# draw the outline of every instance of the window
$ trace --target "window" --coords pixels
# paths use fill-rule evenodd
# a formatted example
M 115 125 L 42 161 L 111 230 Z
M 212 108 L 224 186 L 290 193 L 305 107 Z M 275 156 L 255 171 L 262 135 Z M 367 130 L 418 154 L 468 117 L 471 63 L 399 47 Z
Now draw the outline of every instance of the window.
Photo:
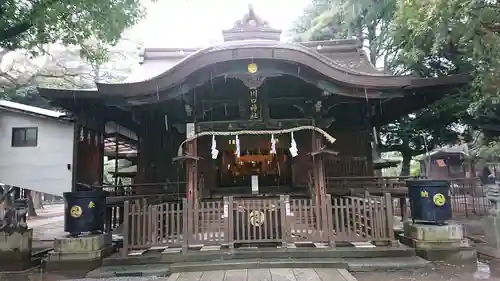
M 12 131 L 12 147 L 36 147 L 37 145 L 37 139 L 38 129 L 35 127 L 31 128 L 13 128 Z

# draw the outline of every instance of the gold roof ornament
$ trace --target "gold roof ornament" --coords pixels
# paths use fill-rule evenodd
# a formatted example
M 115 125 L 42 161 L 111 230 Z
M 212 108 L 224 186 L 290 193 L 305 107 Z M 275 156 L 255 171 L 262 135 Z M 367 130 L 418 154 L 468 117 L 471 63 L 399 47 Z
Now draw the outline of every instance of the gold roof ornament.
M 258 67 L 256 63 L 252 63 L 248 64 L 248 72 L 252 74 L 256 73 L 258 71 Z

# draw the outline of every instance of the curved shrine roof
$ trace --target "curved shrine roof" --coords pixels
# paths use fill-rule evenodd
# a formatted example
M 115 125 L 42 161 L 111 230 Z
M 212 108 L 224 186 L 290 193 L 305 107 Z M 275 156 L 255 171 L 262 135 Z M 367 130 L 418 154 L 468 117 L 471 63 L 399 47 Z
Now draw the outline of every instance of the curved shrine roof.
M 230 29 L 223 31 L 225 42 L 201 49 L 189 48 L 167 48 L 145 49 L 142 55 L 143 62 L 124 82 L 115 84 L 97 84 L 98 93 L 113 96 L 137 96 L 148 95 L 172 89 L 179 86 L 182 88 L 188 79 L 203 69 L 213 71 L 215 75 L 225 75 L 222 64 L 233 61 L 248 64 L 257 61 L 275 61 L 279 63 L 286 63 L 293 72 L 295 76 L 300 77 L 300 70 L 305 68 L 314 71 L 319 79 L 331 83 L 358 89 L 402 90 L 407 89 L 468 83 L 468 75 L 451 76 L 439 78 L 418 78 L 411 76 L 393 76 L 378 70 L 370 62 L 359 41 L 354 39 L 293 43 L 278 41 L 282 31 L 272 28 L 254 13 L 253 8 L 249 6 L 249 12 Z
M 334 82 L 357 88 L 382 89 L 403 89 L 409 87 L 418 87 L 418 81 L 423 80 L 412 76 L 393 76 L 377 70 L 368 60 L 365 53 L 354 40 L 342 40 L 318 42 L 310 42 L 301 44 L 267 40 L 245 40 L 226 42 L 193 52 L 188 52 L 181 49 L 177 51 L 177 56 L 171 52 L 158 50 L 145 51 L 144 56 L 145 60 L 138 72 L 131 75 L 129 79 L 123 83 L 117 84 L 98 84 L 98 90 L 111 95 L 125 95 L 130 96 L 147 94 L 168 89 L 181 84 L 190 75 L 201 68 L 225 62 L 243 60 L 249 63 L 258 59 L 284 61 L 299 66 L 305 66 L 314 70 Z M 442 85 L 443 80 L 437 79 L 428 79 L 426 86 Z M 445 84 L 463 83 L 463 76 L 455 81 L 448 78 Z

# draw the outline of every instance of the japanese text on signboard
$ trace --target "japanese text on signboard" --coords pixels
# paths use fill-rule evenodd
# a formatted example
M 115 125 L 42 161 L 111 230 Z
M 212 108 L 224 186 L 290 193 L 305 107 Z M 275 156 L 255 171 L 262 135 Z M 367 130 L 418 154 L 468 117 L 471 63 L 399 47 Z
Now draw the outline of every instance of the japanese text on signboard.
M 260 111 L 258 103 L 258 96 L 257 89 L 251 89 L 250 92 L 250 119 L 260 119 Z

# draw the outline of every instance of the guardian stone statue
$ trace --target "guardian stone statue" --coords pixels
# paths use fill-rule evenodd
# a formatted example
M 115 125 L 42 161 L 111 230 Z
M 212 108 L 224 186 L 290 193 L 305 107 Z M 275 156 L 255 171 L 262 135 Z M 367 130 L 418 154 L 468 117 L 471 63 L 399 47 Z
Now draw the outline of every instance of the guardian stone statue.
M 500 187 L 496 182 L 494 174 L 490 171 L 488 167 L 484 167 L 480 178 L 483 185 L 485 189 L 486 197 L 491 204 L 490 213 L 492 215 L 500 215 Z
M 18 232 L 25 232 L 28 228 L 26 221 L 27 212 L 28 204 L 28 199 L 14 199 L 12 192 L 13 189 L 5 190 L 7 188 L 5 186 L 0 188 L 0 206 L 3 210 L 3 215 L 0 219 L 0 231 L 9 233 Z

